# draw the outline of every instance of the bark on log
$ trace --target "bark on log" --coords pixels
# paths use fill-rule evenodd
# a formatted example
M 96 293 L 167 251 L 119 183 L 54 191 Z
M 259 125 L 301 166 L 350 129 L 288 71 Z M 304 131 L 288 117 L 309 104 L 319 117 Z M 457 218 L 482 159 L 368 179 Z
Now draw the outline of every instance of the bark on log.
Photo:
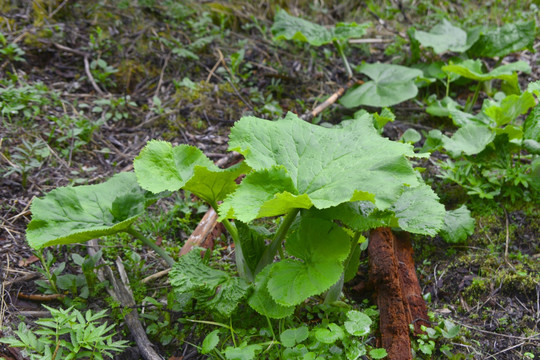
M 389 228 L 377 228 L 371 232 L 368 249 L 370 270 L 369 271 L 370 278 L 377 292 L 377 303 L 380 313 L 380 322 L 381 344 L 387 351 L 389 360 L 411 360 L 412 358 L 409 334 L 409 323 L 404 304 L 404 299 L 401 288 L 401 283 L 399 273 L 399 265 L 394 250 L 395 237 Z
M 413 251 L 409 233 L 405 232 L 400 232 L 395 235 L 395 244 L 394 246 L 396 255 L 399 262 L 399 272 L 402 292 L 404 299 L 404 304 L 408 319 L 409 324 L 414 324 L 415 330 L 415 334 L 423 333 L 421 326 L 429 326 L 426 301 L 422 298 L 422 293 L 416 273 L 413 257 Z

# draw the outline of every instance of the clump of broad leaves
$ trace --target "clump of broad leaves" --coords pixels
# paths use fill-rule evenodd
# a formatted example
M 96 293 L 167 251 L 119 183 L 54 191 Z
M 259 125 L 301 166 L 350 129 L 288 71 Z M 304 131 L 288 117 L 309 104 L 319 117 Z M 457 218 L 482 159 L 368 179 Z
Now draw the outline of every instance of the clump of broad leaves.
M 410 160 L 428 155 L 416 153 L 411 145 L 383 138 L 375 127 L 376 117 L 360 111 L 355 118 L 330 128 L 306 123 L 290 112 L 283 120 L 271 121 L 245 116 L 230 131 L 229 150 L 241 153 L 245 160 L 227 169 L 218 168 L 200 149 L 186 145 L 175 146 L 165 141 L 150 141 L 134 161 L 135 172 L 118 174 L 102 184 L 54 189 L 42 199 L 35 199 L 32 205 L 33 218 L 26 231 L 29 243 L 35 250 L 47 246 L 80 242 L 120 232 L 126 232 L 149 244 L 136 228 L 136 220 L 144 215 L 146 207 L 157 199 L 184 188 L 216 209 L 234 243 L 238 276 L 213 267 L 195 250 L 175 261 L 167 254 L 171 267 L 170 282 L 176 292 L 197 299 L 197 306 L 224 317 L 230 316 L 242 301 L 266 317 L 279 319 L 292 315 L 295 308 L 309 297 L 325 293 L 327 301 L 337 301 L 344 282 L 353 278 L 358 269 L 360 249 L 365 240 L 361 232 L 377 227 L 388 226 L 419 234 L 434 236 L 445 224 L 446 213 L 437 196 L 418 174 Z M 240 184 L 235 181 L 243 174 Z

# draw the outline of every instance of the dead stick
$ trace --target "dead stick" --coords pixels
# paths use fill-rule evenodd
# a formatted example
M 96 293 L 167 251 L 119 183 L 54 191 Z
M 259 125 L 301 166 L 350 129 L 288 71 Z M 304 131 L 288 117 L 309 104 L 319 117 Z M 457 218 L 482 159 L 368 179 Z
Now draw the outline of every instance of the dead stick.
M 84 59 L 85 72 L 86 72 L 88 78 L 91 83 L 92 86 L 100 96 L 105 96 L 105 94 L 99 87 L 95 81 L 92 74 L 90 70 L 90 64 L 89 66 L 88 56 L 85 56 Z
M 26 300 L 37 301 L 43 302 L 44 301 L 52 301 L 65 298 L 65 295 L 61 294 L 47 294 L 49 295 L 41 294 L 30 294 L 18 293 L 17 296 L 18 298 Z
M 154 349 L 153 346 L 148 339 L 145 331 L 139 319 L 137 311 L 135 308 L 135 301 L 131 292 L 127 287 L 127 285 L 116 278 L 110 266 L 106 266 L 95 270 L 98 278 L 101 282 L 105 281 L 105 275 L 103 269 L 107 271 L 107 274 L 113 288 L 107 288 L 108 293 L 125 308 L 131 309 L 124 319 L 136 343 L 142 357 L 146 360 L 164 360 Z M 88 252 L 91 256 L 96 254 L 98 250 L 97 240 L 94 239 L 88 242 Z M 122 278 L 128 279 L 121 261 L 117 260 L 117 266 Z
M 315 117 L 331 105 L 335 103 L 345 92 L 347 90 L 355 84 L 363 84 L 363 81 L 359 80 L 350 80 L 345 86 L 340 88 L 323 102 L 324 103 L 319 104 L 316 108 L 309 112 L 301 116 L 302 120 L 308 121 Z

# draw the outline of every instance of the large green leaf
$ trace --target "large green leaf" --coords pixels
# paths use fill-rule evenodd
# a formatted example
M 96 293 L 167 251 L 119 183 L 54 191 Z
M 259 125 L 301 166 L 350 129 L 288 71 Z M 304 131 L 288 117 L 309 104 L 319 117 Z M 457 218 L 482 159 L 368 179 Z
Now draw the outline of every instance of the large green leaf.
M 335 40 L 344 41 L 353 38 L 359 38 L 366 34 L 366 29 L 371 25 L 368 23 L 364 24 L 348 23 L 339 23 L 334 27 L 328 28 L 297 17 L 291 16 L 284 10 L 279 10 L 276 15 L 271 30 L 273 35 L 276 40 L 286 39 L 287 40 L 296 40 L 309 43 L 314 46 L 319 46 L 331 43 Z
M 347 108 L 357 107 L 362 105 L 378 107 L 385 107 L 394 105 L 415 97 L 419 91 L 415 83 L 415 79 L 423 75 L 421 70 L 404 67 L 405 66 L 378 63 L 372 64 L 363 63 L 357 70 L 372 79 L 357 87 L 352 88 L 340 99 L 340 103 Z
M 126 230 L 144 211 L 145 207 L 150 201 L 155 200 L 154 196 L 142 189 L 138 184 L 134 173 L 119 173 L 102 184 L 71 187 L 61 187 L 53 190 L 44 197 L 34 199 L 31 206 L 32 220 L 28 225 L 26 233 L 29 245 L 36 250 L 47 246 L 83 242 L 96 238 L 117 233 Z
M 494 140 L 495 134 L 488 127 L 469 124 L 457 130 L 451 138 L 449 138 L 443 135 L 442 139 L 444 148 L 455 158 L 459 156 L 463 153 L 466 155 L 472 155 L 480 153 L 486 146 Z
M 244 154 L 247 164 L 256 171 L 247 176 L 234 193 L 227 197 L 220 208 L 220 216 L 235 218 L 247 222 L 260 217 L 284 214 L 291 208 L 308 208 L 314 206 L 320 209 L 338 205 L 344 202 L 366 200 L 373 201 L 379 209 L 388 208 L 400 195 L 403 185 L 417 186 L 418 180 L 406 156 L 417 156 L 410 145 L 393 142 L 380 136 L 374 128 L 371 119 L 364 118 L 347 122 L 341 127 L 327 128 L 311 124 L 301 120 L 294 114 L 290 113 L 285 118 L 277 121 L 269 121 L 252 117 L 243 117 L 231 130 L 229 149 Z
M 270 295 L 267 286 L 269 278 L 269 274 L 271 266 L 266 266 L 262 271 L 257 274 L 254 285 L 254 291 L 249 298 L 248 303 L 251 307 L 261 315 L 276 319 L 280 319 L 291 315 L 294 311 L 295 306 L 284 306 L 277 303 L 274 300 Z
M 468 53 L 477 57 L 502 57 L 514 52 L 528 48 L 532 49 L 536 34 L 535 20 L 533 20 L 523 23 L 507 24 L 501 27 L 484 32 L 475 44 L 470 48 Z
M 470 59 L 456 64 L 450 64 L 442 67 L 442 70 L 448 73 L 454 73 L 469 79 L 480 81 L 487 81 L 497 79 L 512 82 L 516 80 L 516 72 L 518 71 L 528 73 L 532 72 L 528 63 L 522 61 L 512 62 L 512 63 L 500 66 L 487 73 L 482 70 L 482 62 L 479 60 L 474 60 Z
M 337 225 L 324 219 L 307 218 L 302 221 L 298 229 L 286 240 L 286 248 L 288 253 L 297 259 L 286 259 L 272 265 L 270 271 L 270 278 L 268 282 L 268 290 L 270 294 L 277 303 L 286 306 L 291 306 L 299 304 L 307 298 L 325 291 L 338 281 L 343 271 L 343 262 L 349 255 L 350 239 L 346 232 Z
M 404 187 L 401 196 L 385 211 L 377 210 L 373 204 L 367 201 L 359 202 L 343 203 L 338 206 L 322 210 L 310 210 L 314 217 L 318 216 L 322 218 L 337 220 L 346 226 L 356 231 L 366 231 L 377 227 L 388 226 L 399 227 L 404 230 L 413 233 L 434 236 L 442 226 L 445 213 L 444 206 L 438 202 L 438 197 L 429 186 L 422 184 L 412 188 L 408 187 Z
M 152 140 L 143 149 L 133 162 L 138 181 L 143 188 L 155 193 L 167 190 L 174 191 L 182 188 L 193 193 L 211 204 L 215 204 L 223 199 L 236 188 L 235 178 L 248 170 L 247 166 L 242 163 L 225 170 L 219 168 L 198 149 L 187 145 L 172 146 L 169 142 Z
M 527 117 L 523 126 L 524 134 L 524 138 L 536 141 L 536 142 L 540 142 L 540 105 L 536 105 Z
M 435 236 L 443 224 L 445 213 L 444 206 L 438 202 L 438 197 L 428 185 L 423 184 L 413 188 L 406 188 L 400 198 L 394 203 L 390 209 L 394 213 L 400 228 L 408 232 L 426 235 Z
M 321 210 L 310 210 L 311 216 L 335 220 L 337 220 L 344 225 L 358 232 L 363 232 L 377 227 L 390 226 L 393 214 L 389 211 L 378 211 L 374 204 L 368 201 L 359 201 L 357 202 L 349 202 L 341 204 L 337 206 Z
M 520 95 L 510 95 L 503 99 L 500 104 L 494 104 L 484 109 L 483 112 L 488 116 L 495 121 L 497 126 L 505 125 L 515 120 L 519 116 L 528 112 L 530 108 L 534 107 L 536 103 L 534 96 L 530 92 L 525 92 Z
M 447 211 L 444 221 L 444 225 L 440 233 L 445 241 L 451 243 L 457 243 L 465 241 L 469 235 L 473 234 L 475 226 L 475 219 L 471 217 L 471 213 L 464 204 L 460 208 L 453 210 Z
M 283 214 L 288 212 L 294 208 L 310 208 L 313 204 L 307 194 L 298 194 L 298 190 L 294 186 L 293 181 L 287 171 L 283 166 L 274 166 L 269 169 L 265 169 L 248 174 L 242 182 L 238 190 L 220 206 L 220 218 L 235 218 L 247 223 L 256 218 L 269 217 Z
M 432 28 L 430 32 L 426 32 L 417 30 L 414 34 L 414 37 L 425 47 L 432 47 L 436 54 L 440 54 L 447 51 L 463 52 L 469 49 L 473 45 L 468 40 L 466 32 L 460 28 L 453 25 L 447 20 L 443 19 L 441 23 Z
M 201 308 L 215 311 L 224 317 L 229 317 L 236 308 L 241 299 L 246 295 L 249 286 L 244 279 L 232 276 L 224 271 L 213 269 L 203 263 L 201 256 L 201 249 L 195 249 L 180 257 L 179 261 L 173 266 L 169 274 L 170 281 L 174 291 L 180 294 L 192 293 L 193 297 L 198 300 L 196 305 Z

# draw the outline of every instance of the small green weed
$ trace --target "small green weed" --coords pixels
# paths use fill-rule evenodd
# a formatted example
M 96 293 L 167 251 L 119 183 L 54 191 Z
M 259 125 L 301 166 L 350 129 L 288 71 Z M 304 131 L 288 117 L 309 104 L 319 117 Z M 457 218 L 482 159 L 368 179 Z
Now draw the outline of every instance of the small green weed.
M 25 53 L 16 43 L 9 43 L 5 37 L 1 32 L 0 34 L 0 60 L 4 60 L 13 62 L 16 61 L 25 61 L 23 57 Z
M 92 359 L 100 360 L 113 357 L 113 353 L 122 351 L 128 345 L 126 340 L 114 341 L 113 337 L 117 334 L 114 330 L 115 324 L 107 326 L 107 322 L 100 324 L 99 320 L 107 316 L 105 310 L 95 313 L 89 310 L 84 314 L 71 307 L 65 310 L 51 308 L 44 305 L 45 308 L 51 312 L 51 318 L 42 318 L 36 321 L 38 328 L 31 331 L 24 322 L 20 323 L 18 329 L 14 331 L 17 338 L 2 338 L 0 342 L 16 347 L 23 348 L 32 360 L 77 359 Z
M 31 142 L 22 139 L 22 144 L 13 148 L 8 162 L 9 166 L 2 176 L 7 177 L 14 173 L 20 174 L 21 179 L 21 186 L 26 189 L 28 182 L 28 177 L 35 169 L 40 169 L 50 156 L 50 150 L 46 143 L 41 139 Z

